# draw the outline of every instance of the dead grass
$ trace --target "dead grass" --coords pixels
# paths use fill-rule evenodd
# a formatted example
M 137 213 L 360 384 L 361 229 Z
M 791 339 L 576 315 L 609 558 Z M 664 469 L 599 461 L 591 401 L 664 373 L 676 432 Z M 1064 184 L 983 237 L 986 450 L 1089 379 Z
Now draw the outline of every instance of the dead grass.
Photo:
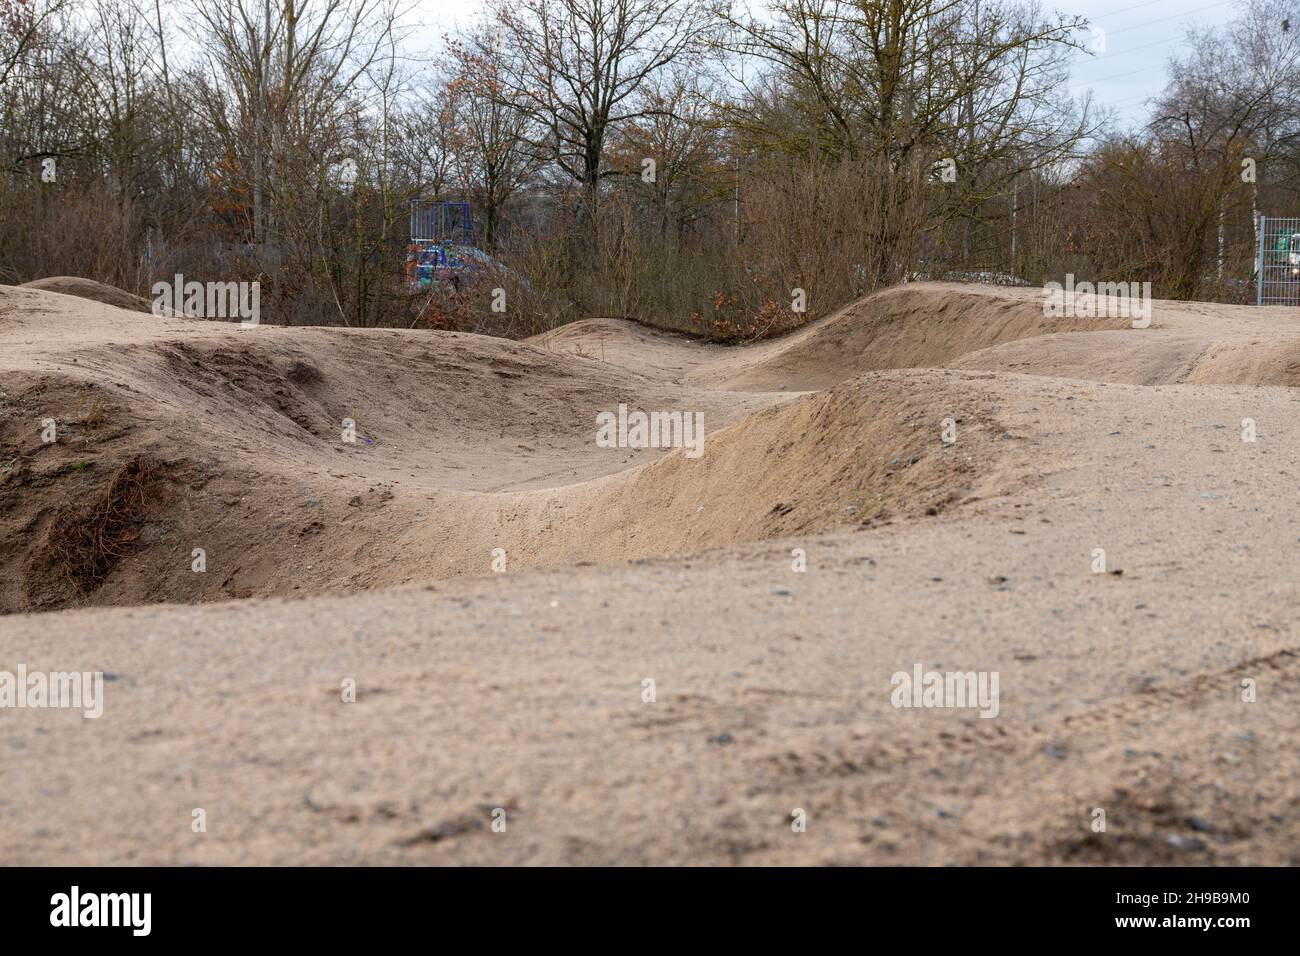
M 107 423 L 111 410 L 111 406 L 103 398 L 95 397 L 89 403 L 88 407 L 80 420 L 80 424 L 91 430 L 97 430 Z

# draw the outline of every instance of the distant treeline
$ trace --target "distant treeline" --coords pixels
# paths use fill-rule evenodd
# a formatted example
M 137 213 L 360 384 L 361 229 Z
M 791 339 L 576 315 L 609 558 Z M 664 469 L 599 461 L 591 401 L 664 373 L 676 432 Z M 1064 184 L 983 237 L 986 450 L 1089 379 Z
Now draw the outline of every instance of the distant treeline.
M 1122 132 L 1091 101 L 1068 96 L 1070 62 L 1084 53 L 1106 57 L 1087 21 L 1012 0 L 776 0 L 757 21 L 718 0 L 491 0 L 473 26 L 428 50 L 415 49 L 399 0 L 0 0 L 0 282 L 63 274 L 85 276 L 145 295 L 155 280 L 260 281 L 264 323 L 431 326 L 522 336 L 586 315 L 623 316 L 727 339 L 760 336 L 793 327 L 878 287 L 920 276 L 1043 282 L 1069 274 L 1110 281 L 1151 281 L 1158 297 L 1244 300 L 1252 287 L 1255 213 L 1300 215 L 1300 0 L 1251 0 L 1230 27 L 1191 33 L 1168 67 L 1170 79 L 1139 130 Z M 496 262 L 470 283 L 412 294 L 403 278 L 412 198 L 468 200 L 475 214 L 475 243 Z

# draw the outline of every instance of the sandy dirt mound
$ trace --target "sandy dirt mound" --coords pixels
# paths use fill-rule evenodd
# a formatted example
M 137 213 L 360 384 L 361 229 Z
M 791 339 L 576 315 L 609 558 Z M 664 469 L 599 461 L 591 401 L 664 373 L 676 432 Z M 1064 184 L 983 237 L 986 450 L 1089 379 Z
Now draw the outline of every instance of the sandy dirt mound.
M 1000 289 L 972 291 L 965 287 L 936 284 L 892 288 L 868 297 L 811 326 L 763 348 L 765 355 L 727 379 L 728 387 L 747 390 L 820 389 L 857 374 L 880 369 L 938 367 L 968 353 L 997 344 L 1037 336 L 1089 330 L 1129 328 L 1130 320 L 1114 318 L 1045 318 L 1040 290 Z
M 993 481 L 995 456 L 1002 430 L 989 412 L 998 399 L 964 375 L 877 373 L 758 413 L 712 437 L 703 457 L 695 462 L 680 453 L 605 482 L 622 484 L 614 494 L 631 505 L 625 518 L 610 523 L 610 536 L 632 542 L 655 534 L 661 537 L 655 551 L 665 554 L 742 541 L 822 532 L 843 524 L 870 524 L 897 516 L 934 515 L 974 493 L 975 485 Z M 943 421 L 949 418 L 966 439 L 959 445 L 942 442 Z M 632 521 L 633 514 L 649 516 L 653 521 Z
M 1213 344 L 1231 330 L 1198 314 L 1176 313 L 1152 330 L 1049 332 L 1034 294 L 924 285 L 877 294 L 784 340 L 744 349 L 705 345 L 622 321 L 593 319 L 522 344 L 457 333 L 257 328 L 161 317 L 142 326 L 121 313 L 27 289 L 0 290 L 8 369 L 0 380 L 0 610 L 9 612 L 79 605 L 201 601 L 389 586 L 486 573 L 501 550 L 514 570 L 623 562 L 881 521 L 933 517 L 966 498 L 986 496 L 1026 479 L 1020 463 L 1009 458 L 985 372 L 858 372 L 859 367 L 945 360 L 966 368 L 1157 384 L 1185 381 L 1285 382 L 1292 342 L 1245 323 L 1246 342 Z M 707 453 L 699 461 L 673 450 L 596 448 L 595 417 L 624 403 L 632 410 L 678 410 L 704 416 Z M 733 388 L 772 388 L 778 381 L 801 390 L 832 379 L 839 384 L 803 398 Z M 964 438 L 959 447 L 942 446 L 939 424 L 950 417 Z M 43 422 L 57 424 L 58 441 L 43 441 Z M 207 571 L 192 572 L 195 548 L 203 553 Z
M 24 283 L 21 287 L 73 296 L 128 310 L 151 313 L 150 303 L 143 298 L 115 287 L 87 279 L 69 276 L 55 276 Z
M 572 354 L 679 381 L 691 373 L 725 358 L 731 352 L 728 348 L 668 331 L 655 329 L 625 319 L 589 319 L 568 324 L 525 341 L 538 347 Z
M 968 352 L 944 364 L 954 367 L 1126 384 L 1159 385 L 1189 383 L 1256 386 L 1265 385 L 1300 386 L 1300 309 L 1208 306 L 1204 304 L 1158 301 L 1154 304 L 1152 328 L 1053 334 L 1019 339 Z
M 1294 338 L 1281 342 L 1255 341 L 1248 343 L 1231 343 L 1217 344 L 1198 356 L 1184 379 L 1189 383 L 1274 385 L 1292 387 L 1300 386 L 1300 334 Z
M 706 423 L 727 418 L 706 412 L 705 454 L 697 460 L 676 449 L 661 460 L 630 467 L 626 449 L 606 449 L 560 474 L 543 468 L 544 488 L 518 491 L 470 491 L 465 486 L 503 478 L 487 466 L 531 450 L 520 466 L 592 441 L 594 409 L 568 410 L 520 435 L 498 426 L 475 446 L 474 435 L 440 434 L 454 403 L 435 388 L 424 399 L 441 407 L 439 420 L 427 424 L 360 415 L 362 444 L 345 446 L 328 428 L 342 413 L 327 407 L 342 378 L 360 395 L 364 385 L 344 377 L 345 362 L 327 372 L 303 361 L 263 370 L 249 352 L 208 354 L 179 351 L 195 371 L 185 381 L 187 423 L 91 385 L 41 379 L 3 395 L 9 423 L 28 423 L 28 434 L 0 428 L 0 522 L 8 533 L 0 550 L 6 612 L 80 604 L 129 604 L 336 591 L 486 573 L 494 550 L 503 548 L 513 570 L 644 559 L 740 542 L 939 513 L 994 480 L 1000 429 L 987 410 L 997 399 L 958 373 L 893 373 L 856 380 L 709 431 Z M 59 424 L 60 440 L 44 446 L 34 425 L 48 414 Z M 945 417 L 964 435 L 960 448 L 941 441 Z M 443 379 L 455 383 L 453 348 L 440 357 Z M 205 552 L 206 573 L 191 571 L 194 547 Z M 222 377 L 211 370 L 218 357 L 231 361 Z M 432 447 L 445 457 L 442 466 L 423 450 Z M 276 456 L 274 470 L 255 464 Z M 654 403 L 628 395 L 636 408 Z M 607 478 L 572 479 L 614 470 Z
M 397 546 L 391 567 L 401 567 L 403 554 L 414 554 L 425 577 L 443 578 L 484 572 L 492 549 L 503 548 L 514 570 L 648 559 L 746 542 L 937 515 L 962 501 L 1005 490 L 1028 473 L 999 460 L 1007 442 L 989 410 L 998 400 L 982 382 L 957 373 L 897 373 L 860 379 L 753 415 L 708 437 L 702 458 L 692 459 L 680 450 L 652 463 L 580 485 L 512 495 L 462 497 L 431 510 L 421 527 L 394 528 Z M 942 421 L 950 416 L 964 439 L 960 446 L 943 444 Z
M 595 448 L 596 413 L 617 408 L 686 408 L 704 414 L 708 429 L 721 429 L 764 402 L 675 387 L 607 364 L 474 335 L 265 328 L 236 333 L 233 327 L 164 319 L 140 342 L 118 326 L 98 332 L 112 342 L 80 333 L 91 316 L 52 308 L 28 342 L 92 341 L 64 355 L 56 370 L 0 372 L 0 607 L 7 611 L 88 603 L 128 604 L 163 600 L 188 601 L 419 581 L 483 571 L 500 522 L 554 507 L 550 497 L 512 498 L 507 492 L 572 486 L 651 461 L 665 452 L 654 449 Z M 98 542 L 67 533 L 88 523 L 90 503 L 109 497 L 118 475 L 139 459 L 149 463 L 151 479 L 135 501 L 128 525 L 80 558 L 103 573 L 66 575 L 68 539 Z M 195 547 L 208 554 L 209 570 L 201 575 L 190 571 Z M 14 350 L 9 355 L 39 368 L 51 363 Z M 55 422 L 56 441 L 44 441 L 48 421 Z M 345 422 L 353 422 L 354 441 L 345 441 Z M 555 564 L 543 545 L 538 560 Z
M 963 355 L 947 363 L 950 367 L 1021 373 L 1066 379 L 1147 385 L 1173 384 L 1184 381 L 1208 345 L 1204 335 L 1153 328 L 1142 334 L 1134 331 L 1102 331 L 1040 336 L 989 347 Z

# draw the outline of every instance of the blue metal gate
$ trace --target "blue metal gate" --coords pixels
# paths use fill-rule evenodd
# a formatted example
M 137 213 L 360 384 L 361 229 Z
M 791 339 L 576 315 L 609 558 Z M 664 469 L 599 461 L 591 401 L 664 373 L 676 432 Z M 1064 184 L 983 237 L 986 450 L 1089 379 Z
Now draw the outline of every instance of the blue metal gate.
M 410 239 L 414 242 L 430 242 L 447 241 L 472 243 L 474 238 L 473 222 L 469 202 L 411 200 Z

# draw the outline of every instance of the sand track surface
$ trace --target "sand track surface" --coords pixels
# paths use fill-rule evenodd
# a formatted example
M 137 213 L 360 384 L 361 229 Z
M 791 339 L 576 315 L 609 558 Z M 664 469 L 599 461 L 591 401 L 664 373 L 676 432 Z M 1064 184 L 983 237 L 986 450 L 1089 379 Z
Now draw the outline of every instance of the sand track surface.
M 36 709 L 0 710 L 0 855 L 25 863 L 1300 863 L 1300 647 L 1294 577 L 1300 538 L 1292 507 L 1300 490 L 1300 313 L 1157 301 L 1149 330 L 1117 317 L 1046 319 L 1039 291 L 928 283 L 883 291 L 778 340 L 726 348 L 612 319 L 589 319 L 524 342 L 442 332 L 258 327 L 153 316 L 79 279 L 0 289 L 0 670 L 106 671 L 104 717 Z M 923 668 L 1000 674 L 999 714 L 892 706 L 891 674 Z M 598 447 L 596 415 L 619 409 L 703 414 L 704 451 Z M 793 810 L 807 812 L 807 832 L 790 830 Z M 205 809 L 207 833 L 190 828 L 194 808 Z

